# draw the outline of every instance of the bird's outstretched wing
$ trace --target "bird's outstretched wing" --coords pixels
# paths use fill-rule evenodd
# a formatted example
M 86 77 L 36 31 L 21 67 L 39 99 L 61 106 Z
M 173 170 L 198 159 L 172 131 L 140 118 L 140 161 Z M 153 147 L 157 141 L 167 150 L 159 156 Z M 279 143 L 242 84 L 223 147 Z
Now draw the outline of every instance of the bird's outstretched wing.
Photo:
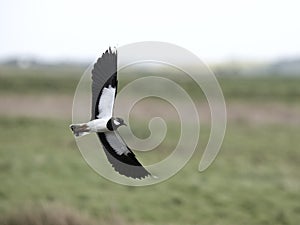
M 94 65 L 92 72 L 92 113 L 91 120 L 102 118 L 111 118 L 113 113 L 113 109 L 115 97 L 117 90 L 118 81 L 117 80 L 117 52 L 112 51 L 110 47 L 97 61 Z
M 92 120 L 100 118 L 105 118 L 110 119 L 113 114 L 113 109 L 115 97 L 116 96 L 118 83 L 117 78 L 117 53 L 113 51 L 109 48 L 96 62 L 92 71 Z M 110 162 L 116 171 L 125 176 L 140 179 L 147 177 L 150 173 L 140 164 L 133 153 L 126 144 L 117 131 L 108 131 L 110 132 L 97 133 L 109 162 Z
M 151 175 L 140 163 L 136 158 L 134 154 L 124 141 L 117 131 L 111 131 L 113 132 L 97 133 L 97 134 L 103 146 L 106 155 L 109 161 L 115 170 L 122 175 L 136 179 L 141 179 Z

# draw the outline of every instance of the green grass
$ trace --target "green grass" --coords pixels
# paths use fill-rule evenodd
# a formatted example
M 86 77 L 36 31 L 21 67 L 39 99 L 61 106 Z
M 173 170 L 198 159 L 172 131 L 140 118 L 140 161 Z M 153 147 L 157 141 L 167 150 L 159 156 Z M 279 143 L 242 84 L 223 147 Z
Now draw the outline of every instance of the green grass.
M 0 93 L 28 94 L 35 94 L 64 93 L 74 93 L 75 90 L 80 77 L 83 73 L 83 69 L 77 68 L 74 69 L 70 68 L 57 68 L 45 69 L 39 68 L 25 69 L 21 69 L 13 67 L 6 67 L 0 66 Z
M 300 182 L 299 167 L 300 163 L 299 142 L 300 127 L 296 125 L 288 125 L 281 121 L 276 124 L 252 124 L 237 120 L 228 124 L 225 138 L 221 151 L 216 160 L 209 169 L 202 173 L 198 173 L 198 164 L 209 134 L 209 127 L 202 125 L 198 152 L 193 157 L 191 161 L 176 175 L 163 183 L 146 187 L 131 187 L 115 184 L 97 175 L 86 163 L 82 157 L 68 128 L 70 121 L 17 117 L 0 117 L 0 126 L 1 130 L 0 143 L 0 224 L 6 218 L 17 217 L 20 207 L 29 210 L 33 216 L 44 217 L 44 213 L 53 213 L 70 209 L 71 213 L 66 215 L 71 217 L 78 212 L 82 215 L 88 215 L 92 221 L 99 221 L 108 224 L 161 224 L 220 224 L 224 225 L 239 224 L 297 224 L 300 220 Z M 61 68 L 25 70 L 0 67 L 0 94 L 38 95 L 65 94 L 73 95 L 82 70 Z M 218 78 L 224 93 L 226 101 L 238 101 L 242 104 L 257 102 L 298 103 L 300 95 L 300 79 L 279 77 L 269 78 L 254 77 L 250 78 L 238 77 Z M 177 125 L 171 124 L 172 132 L 168 133 L 167 139 L 157 150 L 164 154 L 137 154 L 145 162 L 151 162 L 164 157 L 168 152 L 163 150 L 175 146 L 179 133 L 175 131 Z M 203 98 L 202 92 L 195 89 L 195 84 L 187 80 L 181 80 L 180 85 L 186 89 L 194 99 Z M 142 137 L 149 135 L 145 125 L 134 119 L 133 126 L 137 136 Z M 120 88 L 131 79 L 125 76 L 120 82 Z M 51 205 L 44 211 L 39 209 L 41 205 Z M 19 219 L 26 217 L 29 213 L 20 213 Z
M 300 77 L 254 77 L 231 77 L 223 78 L 219 79 L 220 84 L 224 93 L 225 98 L 231 100 L 231 99 L 236 100 L 234 99 L 245 101 L 245 100 L 260 101 L 275 101 L 294 102 L 298 102 L 300 95 L 300 88 L 299 90 L 300 82 Z
M 298 149 L 300 128 L 295 126 L 274 125 L 266 126 L 257 126 L 246 124 L 229 124 L 227 132 L 221 152 L 212 166 L 206 172 L 198 173 L 197 168 L 200 157 L 199 151 L 183 170 L 167 181 L 156 185 L 145 187 L 129 187 L 115 184 L 100 177 L 88 167 L 78 151 L 66 121 L 23 118 L 0 118 L 0 126 L 2 130 L 0 138 L 1 145 L 0 150 L 0 214 L 4 215 L 21 206 L 43 204 L 47 203 L 68 206 L 88 215 L 94 219 L 109 220 L 113 215 L 117 215 L 127 223 L 150 224 L 281 224 L 297 224 L 300 220 L 300 198 L 299 194 L 300 186 L 299 172 L 300 156 Z M 203 149 L 204 143 L 207 137 L 208 129 L 203 129 L 202 140 L 199 150 Z
M 84 72 L 84 68 L 65 68 L 61 67 L 48 69 L 29 69 L 7 68 L 2 66 L 0 69 L 0 93 L 29 94 L 43 94 L 60 93 L 73 94 L 75 90 L 80 77 Z M 234 100 L 243 101 L 247 100 L 256 102 L 260 101 L 264 102 L 269 101 L 294 102 L 298 102 L 300 95 L 300 78 L 296 77 L 288 77 L 288 78 L 280 76 L 270 77 L 240 77 L 232 77 L 218 78 L 218 79 L 226 100 Z M 188 92 L 193 99 L 204 99 L 204 96 L 202 92 L 195 83 L 189 78 L 186 77 L 177 83 Z M 132 75 L 125 72 L 119 77 L 120 89 L 131 81 L 138 77 Z M 167 75 L 170 79 L 174 76 L 165 72 L 162 74 L 150 72 L 142 76 L 157 75 Z

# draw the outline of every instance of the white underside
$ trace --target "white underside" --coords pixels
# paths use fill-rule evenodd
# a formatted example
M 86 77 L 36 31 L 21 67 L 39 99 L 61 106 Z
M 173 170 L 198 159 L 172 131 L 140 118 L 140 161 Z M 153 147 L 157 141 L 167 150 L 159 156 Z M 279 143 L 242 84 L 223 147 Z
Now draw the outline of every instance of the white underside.
M 106 126 L 109 119 L 110 118 L 105 119 L 107 118 L 102 118 L 100 119 L 96 119 L 88 122 L 87 125 L 89 127 L 89 131 L 92 132 L 105 132 L 109 131 Z
M 78 124 L 74 124 L 70 125 L 70 127 L 72 126 L 83 127 L 85 128 L 81 131 L 74 132 L 75 137 L 81 137 L 88 134 L 96 132 L 105 132 L 109 131 L 106 126 L 109 119 L 105 119 L 107 118 L 103 119 L 97 119 L 90 121 L 87 123 Z

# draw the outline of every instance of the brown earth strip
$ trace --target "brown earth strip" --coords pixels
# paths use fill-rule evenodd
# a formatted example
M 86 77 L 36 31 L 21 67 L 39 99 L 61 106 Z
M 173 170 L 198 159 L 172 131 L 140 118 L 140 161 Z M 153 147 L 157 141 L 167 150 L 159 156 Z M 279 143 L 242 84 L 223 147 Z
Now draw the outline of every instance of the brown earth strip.
M 43 118 L 57 118 L 71 120 L 72 116 L 72 109 L 73 97 L 69 95 L 42 95 L 38 96 L 28 95 L 2 95 L 0 98 L 0 116 L 6 116 L 15 117 L 19 116 Z M 228 122 L 244 122 L 260 124 L 289 124 L 300 125 L 300 105 L 291 104 L 280 102 L 251 103 L 247 102 L 227 102 L 227 114 Z M 170 105 L 163 102 L 158 102 L 149 100 L 140 102 L 132 109 L 132 116 L 136 116 L 140 118 L 146 117 L 148 118 L 155 115 L 165 117 L 168 112 L 168 119 L 178 120 L 178 116 L 175 110 L 170 109 Z M 207 104 L 199 103 L 196 106 L 200 115 L 201 122 L 208 123 L 210 119 L 210 112 Z M 84 105 L 88 106 L 89 102 L 87 101 Z

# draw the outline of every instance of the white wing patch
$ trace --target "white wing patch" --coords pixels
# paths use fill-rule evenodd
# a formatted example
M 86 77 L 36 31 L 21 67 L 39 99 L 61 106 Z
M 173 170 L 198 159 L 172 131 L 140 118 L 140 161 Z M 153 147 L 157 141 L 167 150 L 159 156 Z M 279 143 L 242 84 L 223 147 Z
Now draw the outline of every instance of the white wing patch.
M 113 119 L 114 124 L 118 126 L 119 125 L 121 124 L 117 121 L 115 119 L 114 121 Z
M 122 155 L 123 154 L 128 155 L 126 154 L 130 153 L 130 152 L 127 147 L 125 143 L 121 137 L 117 132 L 106 132 L 105 135 L 107 140 L 110 145 L 118 155 Z
M 111 118 L 113 114 L 113 112 L 114 102 L 116 89 L 109 85 L 109 87 L 104 87 L 100 98 L 98 107 L 99 113 L 97 116 L 97 118 Z

